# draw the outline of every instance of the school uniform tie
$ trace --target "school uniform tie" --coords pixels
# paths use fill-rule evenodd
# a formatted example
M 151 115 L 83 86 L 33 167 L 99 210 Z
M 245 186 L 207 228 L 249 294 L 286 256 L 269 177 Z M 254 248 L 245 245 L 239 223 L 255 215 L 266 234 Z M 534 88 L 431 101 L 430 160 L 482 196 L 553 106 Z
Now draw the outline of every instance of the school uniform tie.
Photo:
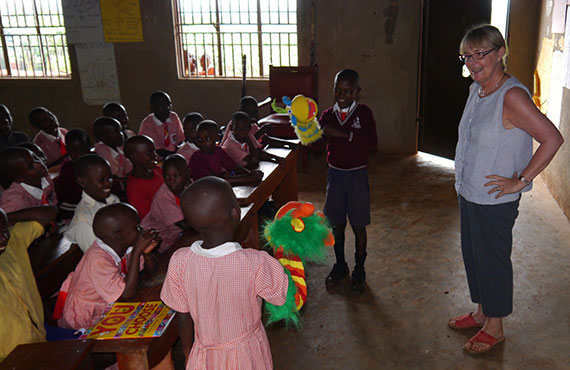
M 46 192 L 44 191 L 42 195 L 41 201 L 41 205 L 49 205 L 49 200 L 48 200 Z
M 164 144 L 166 150 L 170 145 L 170 139 L 168 131 L 167 124 L 166 122 L 163 123 L 164 137 Z
M 346 119 L 348 112 L 346 111 L 343 112 L 342 110 L 340 113 L 341 120 L 344 121 Z
M 59 145 L 60 151 L 60 155 L 63 156 L 67 155 L 67 152 L 65 144 L 62 139 L 57 139 L 57 141 Z

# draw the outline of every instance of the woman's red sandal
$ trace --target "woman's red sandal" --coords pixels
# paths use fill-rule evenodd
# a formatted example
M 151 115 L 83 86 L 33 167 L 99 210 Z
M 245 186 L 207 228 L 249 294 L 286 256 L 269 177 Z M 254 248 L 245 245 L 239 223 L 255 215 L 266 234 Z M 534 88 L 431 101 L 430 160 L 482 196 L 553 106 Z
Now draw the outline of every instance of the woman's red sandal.
M 504 341 L 505 340 L 504 336 L 496 338 L 488 334 L 481 329 L 477 334 L 470 339 L 468 341 L 463 347 L 464 350 L 472 354 L 481 354 L 486 352 L 493 348 L 496 345 Z M 473 343 L 479 343 L 488 345 L 479 349 L 473 349 Z
M 473 313 L 471 311 L 471 313 L 451 319 L 448 322 L 448 326 L 453 329 L 466 329 L 476 327 L 478 328 L 483 327 L 483 324 L 478 323 L 473 317 Z

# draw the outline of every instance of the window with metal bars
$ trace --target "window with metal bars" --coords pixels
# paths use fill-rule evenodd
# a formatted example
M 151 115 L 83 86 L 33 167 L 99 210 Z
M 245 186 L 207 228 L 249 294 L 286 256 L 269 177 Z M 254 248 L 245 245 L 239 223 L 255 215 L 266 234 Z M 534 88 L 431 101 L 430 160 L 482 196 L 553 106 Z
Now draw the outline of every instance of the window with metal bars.
M 265 78 L 269 77 L 269 65 L 280 66 L 294 66 L 298 64 L 297 20 L 296 0 L 176 0 L 175 28 L 178 47 L 180 76 L 191 78 L 227 78 L 241 77 L 245 74 L 249 77 Z
M 0 0 L 0 77 L 27 77 L 70 78 L 71 71 L 64 25 L 61 0 Z

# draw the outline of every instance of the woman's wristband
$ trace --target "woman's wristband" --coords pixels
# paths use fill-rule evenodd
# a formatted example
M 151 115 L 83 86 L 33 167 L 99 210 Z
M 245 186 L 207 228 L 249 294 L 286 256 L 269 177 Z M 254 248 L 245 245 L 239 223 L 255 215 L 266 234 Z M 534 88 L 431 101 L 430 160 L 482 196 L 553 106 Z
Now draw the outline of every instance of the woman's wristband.
M 531 185 L 531 181 L 527 180 L 526 178 L 521 175 L 519 175 L 518 178 L 518 180 L 522 181 L 524 183 L 528 186 L 529 185 Z

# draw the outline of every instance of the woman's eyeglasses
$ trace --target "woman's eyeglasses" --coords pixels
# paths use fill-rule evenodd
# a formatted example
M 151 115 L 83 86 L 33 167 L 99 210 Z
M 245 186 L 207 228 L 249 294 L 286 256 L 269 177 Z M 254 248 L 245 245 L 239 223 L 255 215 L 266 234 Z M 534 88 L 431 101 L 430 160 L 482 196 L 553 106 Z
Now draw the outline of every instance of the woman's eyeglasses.
M 496 49 L 497 48 L 493 48 L 486 51 L 474 52 L 476 53 L 468 54 L 464 54 L 459 56 L 459 60 L 464 63 L 468 62 L 472 59 L 476 60 L 480 60 L 487 55 Z

